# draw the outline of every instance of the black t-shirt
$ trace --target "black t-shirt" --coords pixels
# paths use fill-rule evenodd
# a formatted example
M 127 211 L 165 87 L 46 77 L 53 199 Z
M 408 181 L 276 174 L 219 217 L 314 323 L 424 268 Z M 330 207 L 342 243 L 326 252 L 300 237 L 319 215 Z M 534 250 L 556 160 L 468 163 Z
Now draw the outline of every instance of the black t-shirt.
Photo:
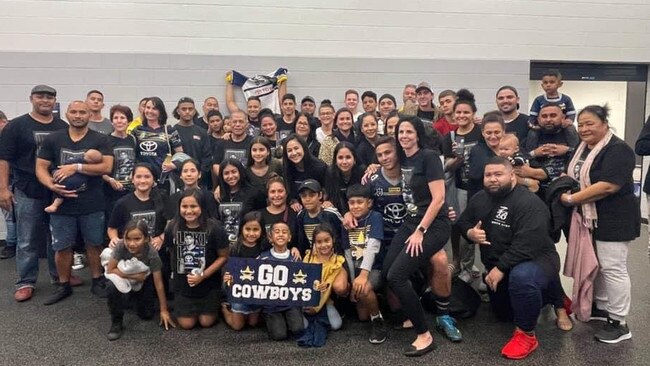
M 209 126 L 207 122 L 202 118 L 204 117 L 199 117 L 197 114 L 193 120 L 194 125 L 195 125 L 201 128 L 205 131 L 207 131 Z
M 296 245 L 298 238 L 296 234 L 296 214 L 288 205 L 284 212 L 277 214 L 273 214 L 268 211 L 268 208 L 261 210 L 261 224 L 267 235 L 269 234 L 271 229 L 272 225 L 278 222 L 284 222 L 288 224 L 292 237 L 289 247 L 292 248 Z M 264 238 L 262 245 L 262 250 L 268 250 L 271 246 L 267 239 L 268 238 Z
M 105 197 L 113 202 L 133 190 L 133 186 L 131 180 L 131 176 L 136 160 L 136 149 L 135 138 L 129 134 L 124 138 L 117 137 L 112 135 L 108 135 L 110 145 L 112 149 L 114 158 L 113 170 L 110 176 L 124 185 L 124 191 L 117 191 L 112 188 L 110 184 L 104 182 L 104 191 Z
M 165 204 L 165 195 L 154 190 L 147 201 L 142 201 L 136 197 L 133 192 L 119 199 L 116 203 L 108 223 L 108 227 L 117 229 L 118 233 L 118 237 L 122 237 L 124 228 L 130 220 L 145 220 L 149 229 L 149 236 L 158 236 L 163 233 L 166 223 L 166 219 L 164 214 Z
M 519 113 L 517 117 L 513 120 L 505 124 L 506 129 L 506 133 L 510 133 L 514 134 L 518 138 L 520 147 L 524 146 L 528 133 L 529 129 L 528 120 L 529 117 L 525 114 Z
M 487 145 L 485 142 L 481 141 L 471 149 L 469 159 L 468 158 L 469 164 L 468 199 L 470 198 L 479 191 L 483 189 L 483 184 L 484 170 L 488 160 L 496 155 Z
M 175 125 L 176 130 L 177 130 L 181 140 L 183 148 L 183 152 L 199 162 L 201 172 L 208 172 L 211 170 L 212 160 L 211 142 L 205 130 L 195 125 L 188 126 L 184 126 L 179 123 Z
M 282 162 L 276 159 L 271 159 L 267 172 L 262 176 L 258 176 L 253 173 L 251 167 L 246 167 L 246 173 L 249 178 L 250 184 L 262 191 L 266 190 L 266 185 L 271 175 L 275 173 L 280 176 L 283 174 L 282 169 Z
M 88 130 L 85 136 L 75 143 L 71 138 L 68 130 L 59 130 L 48 135 L 43 141 L 38 153 L 38 158 L 50 161 L 51 165 L 50 169 L 53 170 L 58 166 L 68 164 L 72 161 L 83 161 L 83 157 L 84 153 L 91 149 L 98 150 L 102 155 L 113 156 L 113 151 L 110 146 L 110 142 L 106 136 L 96 131 Z M 63 215 L 79 215 L 92 213 L 104 210 L 105 204 L 103 192 L 103 181 L 101 176 L 89 176 L 85 184 L 86 188 L 77 192 L 78 197 L 74 198 L 66 198 L 59 208 L 56 214 Z
M 419 109 L 418 109 L 417 113 L 417 117 L 419 117 L 426 124 L 432 125 L 433 120 L 434 122 L 436 112 L 435 109 L 431 111 L 423 111 Z
M 218 250 L 229 248 L 225 232 L 221 224 L 214 220 L 208 220 L 207 228 L 201 230 L 200 228 L 192 229 L 182 226 L 175 233 L 170 223 L 165 231 L 165 246 L 171 249 L 173 286 L 175 292 L 187 297 L 198 298 L 206 296 L 211 290 L 220 287 L 220 271 L 215 272 L 212 276 L 206 278 L 198 285 L 190 287 L 187 281 L 187 275 L 196 269 L 202 272 L 218 259 Z
M 479 143 L 482 139 L 482 135 L 479 127 L 475 125 L 472 130 L 465 134 L 458 133 L 458 131 L 452 131 L 444 137 L 443 150 L 443 155 L 447 157 L 458 157 L 462 158 L 462 162 L 457 167 L 455 171 L 455 177 L 456 187 L 460 189 L 467 190 L 469 189 L 469 173 L 470 167 L 469 158 L 471 149 Z M 456 149 L 453 148 L 453 142 L 456 142 Z
M 313 179 L 319 182 L 322 188 L 324 187 L 325 181 L 325 177 L 327 169 L 327 165 L 319 159 L 313 157 L 313 166 L 308 170 L 300 171 L 294 168 L 288 168 L 292 170 L 292 180 L 287 182 L 289 186 L 289 190 L 290 194 L 288 198 L 290 201 L 295 199 L 296 201 L 298 198 L 298 188 L 305 180 L 309 179 Z
M 247 135 L 242 141 L 236 142 L 232 140 L 219 140 L 215 145 L 212 157 L 213 157 L 212 164 L 219 164 L 225 160 L 225 159 L 232 158 L 238 159 L 246 167 L 249 149 L 253 139 L 253 137 Z
M 635 156 L 633 150 L 622 140 L 614 135 L 611 140 L 600 152 L 593 161 L 589 174 L 592 185 L 601 181 L 614 184 L 622 187 L 617 191 L 595 202 L 598 215 L 598 223 L 594 230 L 594 239 L 604 241 L 632 241 L 640 235 L 640 206 L 634 194 L 633 173 L 635 166 Z
M 368 165 L 372 164 L 377 163 L 377 158 L 375 152 L 375 148 L 368 140 L 365 136 L 364 136 L 359 139 L 359 143 L 356 149 L 357 155 L 360 161 L 358 164 L 364 165 Z
M 215 201 L 213 193 L 200 187 L 199 192 L 201 197 L 200 200 L 200 204 L 203 210 L 207 211 L 208 218 L 218 219 L 218 206 L 216 201 Z M 167 201 L 165 211 L 165 217 L 168 219 L 173 219 L 178 212 L 179 208 L 180 198 L 183 193 L 182 190 L 171 195 Z
M 282 141 L 290 134 L 294 132 L 295 128 L 295 122 L 297 118 L 297 113 L 295 118 L 292 122 L 288 123 L 284 121 L 283 116 L 277 116 L 276 120 L 278 140 L 278 145 L 281 145 Z
M 426 149 L 419 149 L 413 156 L 405 158 L 401 163 L 401 167 L 403 180 L 403 192 L 405 203 L 407 207 L 407 213 L 406 220 L 412 217 L 416 217 L 418 221 L 422 218 L 432 200 L 431 192 L 428 185 L 430 182 L 444 179 L 444 173 L 440 159 L 433 151 Z M 409 204 L 416 205 L 413 209 L 409 211 Z M 438 217 L 442 216 L 444 210 L 440 210 Z
M 10 121 L 3 130 L 0 136 L 0 159 L 9 162 L 14 178 L 14 186 L 32 198 L 43 199 L 49 195 L 49 191 L 39 182 L 35 175 L 35 167 L 37 150 L 45 137 L 54 131 L 65 129 L 67 130 L 68 124 L 57 117 L 54 117 L 52 122 L 45 124 L 39 122 L 34 119 L 29 114 L 25 114 Z

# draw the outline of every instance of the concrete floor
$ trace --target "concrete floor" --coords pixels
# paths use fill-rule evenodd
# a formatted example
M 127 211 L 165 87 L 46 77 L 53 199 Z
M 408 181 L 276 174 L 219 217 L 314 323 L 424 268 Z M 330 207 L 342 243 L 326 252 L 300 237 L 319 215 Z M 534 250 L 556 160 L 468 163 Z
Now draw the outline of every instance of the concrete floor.
M 125 336 L 116 342 L 107 342 L 106 337 L 110 322 L 105 301 L 90 295 L 89 284 L 76 288 L 73 296 L 54 306 L 46 307 L 41 304 L 52 290 L 44 271 L 45 261 L 41 263 L 41 276 L 35 296 L 31 301 L 19 304 L 13 300 L 14 262 L 0 260 L 0 330 L 1 348 L 0 365 L 132 365 L 231 364 L 337 364 L 342 365 L 432 363 L 439 365 L 498 365 L 515 363 L 501 358 L 500 349 L 512 333 L 512 325 L 495 322 L 487 304 L 483 304 L 475 318 L 458 322 L 465 339 L 462 343 L 453 344 L 435 333 L 437 350 L 417 360 L 407 359 L 399 352 L 415 337 L 411 331 L 391 331 L 387 342 L 381 345 L 371 345 L 367 340 L 367 324 L 346 321 L 342 330 L 330 334 L 327 345 L 319 349 L 301 349 L 293 341 L 279 342 L 269 341 L 263 328 L 238 332 L 230 331 L 222 322 L 212 329 L 187 331 L 176 330 L 168 331 L 161 330 L 155 321 L 142 322 L 132 313 L 127 314 Z M 629 259 L 633 288 L 633 300 L 631 313 L 628 320 L 634 338 L 614 346 L 595 342 L 593 333 L 604 323 L 597 322 L 576 324 L 572 332 L 563 332 L 556 329 L 552 312 L 548 307 L 541 316 L 537 331 L 540 343 L 539 349 L 526 360 L 518 361 L 517 365 L 650 365 L 650 287 L 646 279 L 649 273 L 648 238 L 645 227 L 642 236 L 633 243 Z M 85 270 L 78 273 L 88 281 L 88 274 Z M 565 246 L 561 245 L 557 248 L 563 253 Z

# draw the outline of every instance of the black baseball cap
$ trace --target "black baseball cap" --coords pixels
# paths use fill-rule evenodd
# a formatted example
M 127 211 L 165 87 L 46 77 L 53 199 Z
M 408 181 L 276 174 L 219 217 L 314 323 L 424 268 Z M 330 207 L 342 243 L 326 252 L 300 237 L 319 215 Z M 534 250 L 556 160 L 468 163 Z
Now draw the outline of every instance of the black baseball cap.
M 319 182 L 313 179 L 308 179 L 304 181 L 303 181 L 299 187 L 298 189 L 298 193 L 300 193 L 304 190 L 307 189 L 317 193 L 321 192 L 321 186 Z
M 316 104 L 314 98 L 310 96 L 306 96 L 302 98 L 301 103 L 302 104 L 307 101 L 309 101 L 313 103 L 314 104 Z

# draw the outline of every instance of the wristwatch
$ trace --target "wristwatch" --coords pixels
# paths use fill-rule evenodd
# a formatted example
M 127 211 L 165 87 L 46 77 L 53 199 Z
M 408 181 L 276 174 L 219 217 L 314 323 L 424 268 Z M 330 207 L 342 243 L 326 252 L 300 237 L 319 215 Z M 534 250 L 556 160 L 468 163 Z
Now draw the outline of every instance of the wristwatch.
M 424 226 L 418 225 L 417 228 L 417 230 L 421 232 L 423 234 L 425 234 L 427 232 L 427 228 L 422 227 Z

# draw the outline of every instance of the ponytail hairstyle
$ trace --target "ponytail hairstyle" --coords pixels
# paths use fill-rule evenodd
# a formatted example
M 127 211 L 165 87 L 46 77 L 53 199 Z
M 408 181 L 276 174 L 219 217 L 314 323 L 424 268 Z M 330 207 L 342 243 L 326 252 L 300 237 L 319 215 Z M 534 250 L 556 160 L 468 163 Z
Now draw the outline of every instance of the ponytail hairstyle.
M 604 123 L 608 125 L 608 120 L 610 113 L 610 107 L 606 104 L 602 106 L 598 105 L 589 105 L 585 107 L 578 113 L 577 118 L 585 112 L 590 113 L 594 115 Z

